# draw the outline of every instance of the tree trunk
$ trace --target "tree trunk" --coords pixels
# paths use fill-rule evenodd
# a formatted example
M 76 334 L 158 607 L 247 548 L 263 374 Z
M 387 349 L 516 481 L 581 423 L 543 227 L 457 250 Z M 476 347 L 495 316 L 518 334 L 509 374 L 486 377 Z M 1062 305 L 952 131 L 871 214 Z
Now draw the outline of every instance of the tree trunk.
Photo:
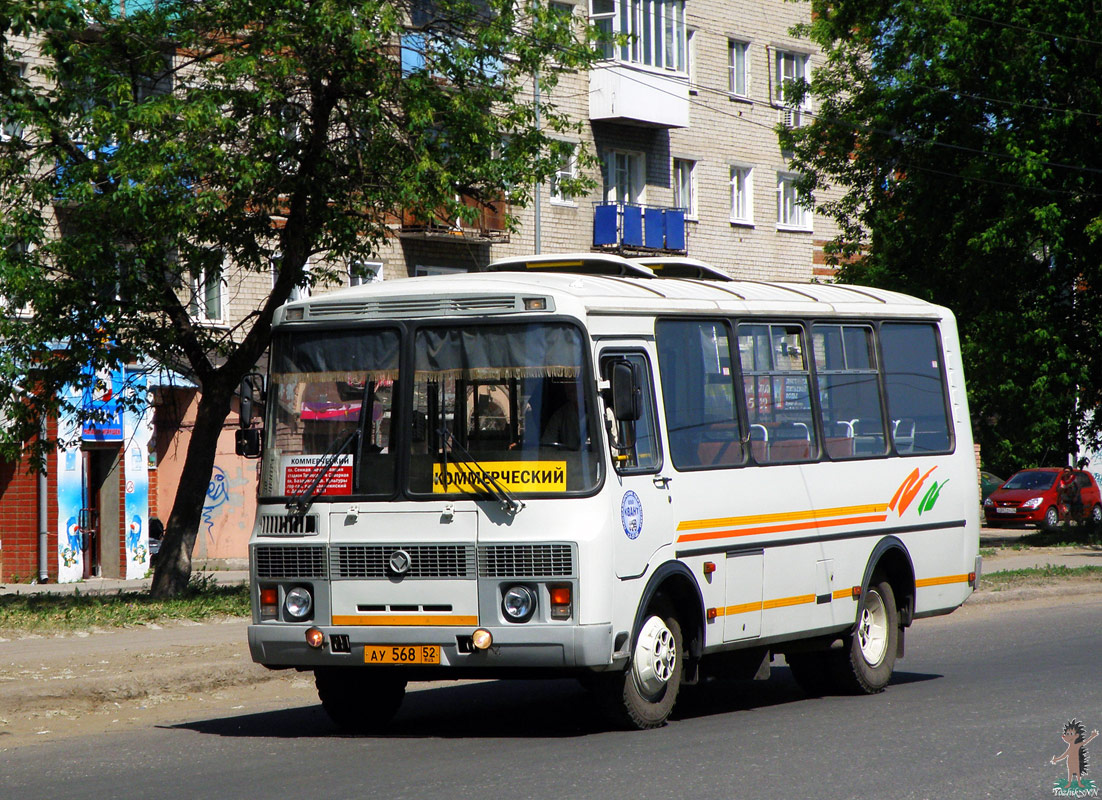
M 229 412 L 233 391 L 217 381 L 211 381 L 201 394 L 196 418 L 172 508 L 165 531 L 151 588 L 151 596 L 164 598 L 180 595 L 187 589 L 191 574 L 192 556 L 217 450 L 217 441 Z

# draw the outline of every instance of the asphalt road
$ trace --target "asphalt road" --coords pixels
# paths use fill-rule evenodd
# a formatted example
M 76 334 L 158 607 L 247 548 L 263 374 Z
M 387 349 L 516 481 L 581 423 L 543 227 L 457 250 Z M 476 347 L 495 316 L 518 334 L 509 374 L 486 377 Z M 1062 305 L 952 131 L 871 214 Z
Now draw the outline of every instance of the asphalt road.
M 767 682 L 728 682 L 701 687 L 683 698 L 677 718 L 662 730 L 640 733 L 610 732 L 573 681 L 447 685 L 411 693 L 388 735 L 355 739 L 336 735 L 317 704 L 274 710 L 243 708 L 226 715 L 120 733 L 66 739 L 0 753 L 0 798 L 303 798 L 321 795 L 344 798 L 659 798 L 1052 798 L 1055 781 L 1067 777 L 1063 766 L 1048 763 L 1066 747 L 1060 738 L 1064 722 L 1075 716 L 1090 729 L 1102 727 L 1102 596 L 1083 598 L 1052 598 L 1036 602 L 970 606 L 947 618 L 919 621 L 908 635 L 907 653 L 886 693 L 870 697 L 805 698 L 782 665 Z M 1101 738 L 1092 746 L 1102 766 Z

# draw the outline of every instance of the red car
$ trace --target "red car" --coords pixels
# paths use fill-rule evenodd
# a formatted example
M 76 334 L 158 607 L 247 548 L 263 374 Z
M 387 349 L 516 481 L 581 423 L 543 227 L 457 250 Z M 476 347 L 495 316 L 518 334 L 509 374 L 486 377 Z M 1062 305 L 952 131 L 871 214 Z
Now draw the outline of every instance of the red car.
M 1060 496 L 1060 478 L 1063 468 L 1033 468 L 1017 472 L 983 501 L 987 527 L 1006 527 L 1030 525 L 1055 529 L 1061 522 L 1069 520 L 1091 520 L 1095 523 L 1102 522 L 1102 498 L 1098 484 L 1091 473 L 1080 470 L 1072 470 L 1079 488 L 1080 504 L 1070 507 Z

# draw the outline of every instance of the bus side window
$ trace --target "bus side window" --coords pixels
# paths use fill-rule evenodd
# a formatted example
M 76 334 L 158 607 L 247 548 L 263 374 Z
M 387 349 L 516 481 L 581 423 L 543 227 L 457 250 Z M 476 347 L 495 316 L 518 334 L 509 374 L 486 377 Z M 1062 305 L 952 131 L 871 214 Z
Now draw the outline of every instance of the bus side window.
M 602 356 L 601 365 L 602 377 L 607 380 L 611 373 L 611 365 L 617 361 L 626 360 L 634 364 L 641 386 L 640 418 L 632 423 L 617 423 L 611 420 L 607 423 L 613 427 L 609 435 L 613 458 L 618 472 L 623 473 L 656 471 L 662 463 L 655 421 L 653 383 L 648 361 L 641 352 Z M 629 432 L 623 429 L 627 425 L 634 426 L 634 443 Z M 625 449 L 615 446 L 621 442 L 625 442 Z
M 889 413 L 892 419 L 894 444 L 899 452 L 915 454 L 949 452 L 953 450 L 953 436 L 947 408 L 943 361 L 935 326 L 927 323 L 906 323 L 884 322 L 879 329 Z

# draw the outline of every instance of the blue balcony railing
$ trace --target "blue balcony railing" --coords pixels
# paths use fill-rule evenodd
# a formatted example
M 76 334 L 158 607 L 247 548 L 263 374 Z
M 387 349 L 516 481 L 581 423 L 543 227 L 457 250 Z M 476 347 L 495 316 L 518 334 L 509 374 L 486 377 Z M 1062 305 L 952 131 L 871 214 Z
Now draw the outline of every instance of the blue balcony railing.
M 675 252 L 685 252 L 685 209 L 623 204 L 600 203 L 594 205 L 593 246 L 601 249 Z

